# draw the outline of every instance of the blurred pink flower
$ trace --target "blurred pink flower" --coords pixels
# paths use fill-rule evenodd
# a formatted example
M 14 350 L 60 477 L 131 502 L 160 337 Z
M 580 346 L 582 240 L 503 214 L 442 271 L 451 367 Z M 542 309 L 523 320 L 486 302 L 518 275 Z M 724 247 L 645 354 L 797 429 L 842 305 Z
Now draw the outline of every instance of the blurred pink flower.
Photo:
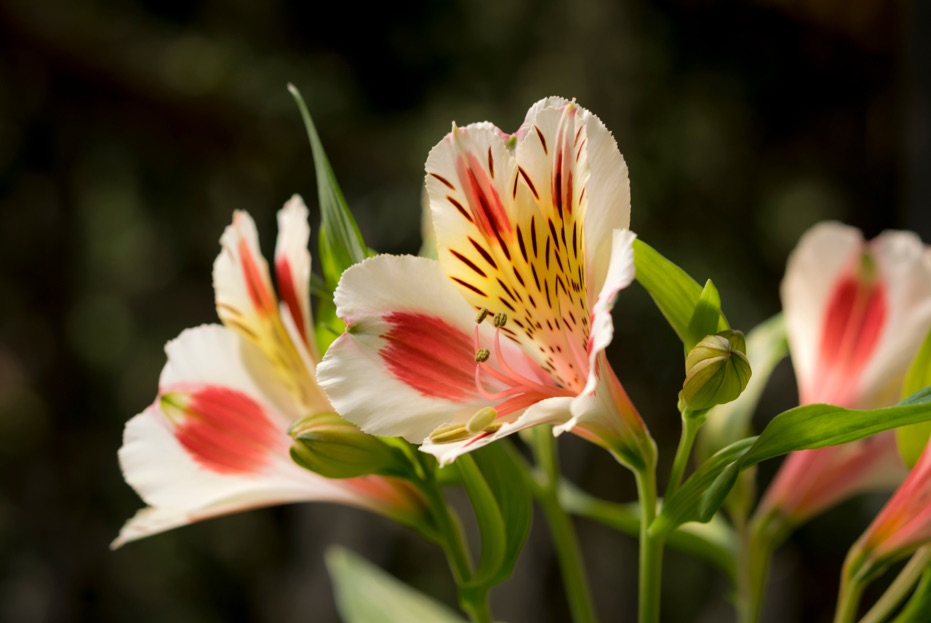
M 891 405 L 897 401 L 907 368 L 931 324 L 931 253 L 913 233 L 888 231 L 867 243 L 857 229 L 836 223 L 822 223 L 807 231 L 790 257 L 782 287 L 782 298 L 792 361 L 796 372 L 801 404 L 829 403 L 859 410 Z M 905 475 L 892 432 L 850 444 L 792 453 L 786 460 L 761 503 L 761 513 L 777 512 L 797 524 L 857 492 L 895 486 Z

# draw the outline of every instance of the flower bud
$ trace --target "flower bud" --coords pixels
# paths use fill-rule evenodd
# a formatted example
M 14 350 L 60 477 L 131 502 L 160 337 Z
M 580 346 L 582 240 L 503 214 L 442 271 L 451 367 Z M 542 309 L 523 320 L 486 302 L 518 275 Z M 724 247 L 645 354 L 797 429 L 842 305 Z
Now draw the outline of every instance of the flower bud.
M 686 409 L 694 412 L 707 410 L 716 405 L 729 402 L 737 398 L 746 387 L 751 375 L 751 368 L 745 353 L 746 347 L 744 335 L 740 331 L 728 330 L 717 334 L 705 336 L 686 356 L 686 377 L 680 395 L 680 403 Z
M 350 478 L 371 474 L 403 476 L 409 471 L 409 464 L 402 452 L 376 436 L 368 435 L 335 413 L 324 412 L 306 416 L 295 423 L 288 432 L 294 441 L 290 450 L 291 457 L 299 465 L 324 477 L 337 479 Z

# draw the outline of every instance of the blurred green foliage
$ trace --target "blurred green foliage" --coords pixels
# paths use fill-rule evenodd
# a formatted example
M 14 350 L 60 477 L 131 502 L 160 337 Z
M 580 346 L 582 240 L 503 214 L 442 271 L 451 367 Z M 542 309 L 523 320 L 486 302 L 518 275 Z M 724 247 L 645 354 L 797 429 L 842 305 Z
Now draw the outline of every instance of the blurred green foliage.
M 844 220 L 874 235 L 884 227 L 908 227 L 904 219 L 906 63 L 903 13 L 898 3 L 749 0 L 427 1 L 365 4 L 288 1 L 0 0 L 0 620 L 24 622 L 91 621 L 333 621 L 336 615 L 321 556 L 327 544 L 342 542 L 427 592 L 450 601 L 451 590 L 440 554 L 403 530 L 357 511 L 315 505 L 258 511 L 177 530 L 110 553 L 106 545 L 141 503 L 121 479 L 116 460 L 123 423 L 154 399 L 165 342 L 186 327 L 215 321 L 209 272 L 220 234 L 236 208 L 256 217 L 267 253 L 275 239 L 274 212 L 295 191 L 315 210 L 311 151 L 286 83 L 296 84 L 307 98 L 338 179 L 371 247 L 392 253 L 418 250 L 423 162 L 430 147 L 456 122 L 487 120 L 514 131 L 530 104 L 548 94 L 575 97 L 611 128 L 630 167 L 635 232 L 699 280 L 714 278 L 732 326 L 746 330 L 779 310 L 778 284 L 787 254 L 803 230 L 825 217 Z M 667 470 L 679 427 L 675 396 L 681 384 L 681 346 L 643 291 L 633 286 L 616 303 L 617 334 L 611 351 L 618 373 L 655 435 Z M 824 621 L 832 604 L 840 560 L 873 511 L 870 500 L 847 505 L 801 531 L 776 565 L 771 621 Z M 497 616 L 508 621 L 565 621 L 568 613 L 541 521 L 536 523 L 515 577 L 494 595 Z M 581 537 L 603 620 L 620 620 L 635 611 L 635 545 L 630 539 L 583 521 Z M 672 552 L 667 555 L 666 621 L 730 621 L 726 582 L 706 567 Z M 591 491 L 618 502 L 633 498 L 633 483 L 607 455 L 575 439 L 562 439 L 565 473 Z M 783 365 L 764 396 L 764 418 L 796 402 L 790 371 Z

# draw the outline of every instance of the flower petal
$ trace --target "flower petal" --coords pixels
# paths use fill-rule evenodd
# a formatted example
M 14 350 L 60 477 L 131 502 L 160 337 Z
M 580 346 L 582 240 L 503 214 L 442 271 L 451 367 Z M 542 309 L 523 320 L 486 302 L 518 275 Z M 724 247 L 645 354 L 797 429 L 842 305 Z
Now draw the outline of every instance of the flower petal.
M 931 251 L 912 232 L 888 231 L 879 235 L 870 245 L 884 283 L 887 302 L 886 329 L 881 335 L 869 361 L 861 373 L 861 408 L 884 406 L 897 401 L 908 366 L 917 352 L 921 339 L 931 328 Z
M 337 313 L 347 324 L 347 332 L 333 343 L 318 366 L 318 381 L 325 390 L 337 412 L 370 434 L 403 437 L 415 443 L 421 442 L 438 426 L 454 422 L 464 422 L 480 407 L 489 403 L 479 393 L 475 383 L 475 316 L 435 261 L 417 257 L 384 255 L 366 260 L 344 272 L 335 294 Z M 493 338 L 487 323 L 478 329 L 487 342 Z
M 789 258 L 781 289 L 782 302 L 786 321 L 786 329 L 801 396 L 805 397 L 814 391 L 814 381 L 818 372 L 821 346 L 826 314 L 830 298 L 843 273 L 853 264 L 863 244 L 862 237 L 857 229 L 832 222 L 817 225 L 804 234 Z
M 318 360 L 315 342 L 312 338 L 312 319 L 309 288 L 311 273 L 311 258 L 308 248 L 310 229 L 308 222 L 309 213 L 301 197 L 295 194 L 277 214 L 278 234 L 275 257 L 275 272 L 280 296 L 286 306 L 294 325 L 298 329 L 301 339 L 314 361 Z
M 267 264 L 260 251 L 255 224 L 246 212 L 235 212 L 232 225 L 227 227 L 221 239 L 222 250 L 214 264 L 214 282 L 217 312 L 224 325 L 241 333 L 264 351 L 292 392 L 309 408 L 320 403 L 319 392 L 315 391 L 312 372 L 307 367 L 296 345 L 282 322 L 277 299 L 272 288 Z M 299 330 L 300 324 L 294 323 Z

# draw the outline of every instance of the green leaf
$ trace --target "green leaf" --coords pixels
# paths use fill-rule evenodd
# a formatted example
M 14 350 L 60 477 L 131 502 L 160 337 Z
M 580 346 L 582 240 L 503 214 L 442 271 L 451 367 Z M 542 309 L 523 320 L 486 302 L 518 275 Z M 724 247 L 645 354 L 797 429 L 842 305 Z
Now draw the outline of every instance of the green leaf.
M 332 342 L 345 331 L 345 324 L 336 314 L 336 307 L 331 296 L 327 298 L 320 298 L 314 315 L 315 327 L 314 336 L 316 340 L 319 353 L 325 353 Z
M 721 317 L 721 302 L 719 293 L 713 282 L 709 279 L 702 290 L 691 317 L 689 323 L 684 344 L 686 352 L 690 351 L 705 337 L 718 332 L 717 326 Z
M 463 619 L 446 606 L 421 593 L 386 573 L 362 558 L 343 548 L 331 546 L 325 554 L 326 564 L 333 583 L 337 608 L 344 623 L 409 623 L 413 621 L 427 621 L 438 623 L 466 623 Z
M 532 495 L 526 479 L 522 473 L 525 467 L 518 462 L 509 444 L 494 443 L 471 454 L 497 502 L 505 528 L 505 542 L 504 553 L 497 570 L 490 578 L 489 584 L 496 584 L 507 579 L 511 574 L 529 533 L 532 521 Z
M 368 255 L 365 243 L 340 189 L 313 122 L 302 97 L 296 87 L 289 84 L 288 88 L 295 100 L 302 116 L 313 154 L 321 215 L 321 226 L 319 238 L 319 249 L 320 261 L 325 281 L 330 288 L 335 288 L 341 275 L 348 267 L 365 259 Z
M 638 239 L 634 241 L 634 252 L 636 279 L 648 292 L 673 329 L 684 343 L 688 343 L 690 339 L 689 327 L 703 291 L 702 287 L 683 270 L 660 254 L 642 240 Z M 722 314 L 718 319 L 717 328 L 709 333 L 714 333 L 730 328 Z M 695 342 L 700 340 L 705 334 L 698 337 Z
M 924 450 L 931 435 L 931 421 L 920 424 L 899 428 L 896 432 L 899 451 L 904 461 L 909 467 L 913 467 Z M 930 330 L 922 345 L 910 366 L 904 382 L 902 396 L 908 396 L 925 387 L 931 386 L 931 332 Z
M 751 434 L 751 421 L 762 394 L 775 368 L 788 354 L 788 348 L 783 317 L 781 313 L 765 321 L 750 331 L 746 339 L 747 353 L 753 373 L 747 386 L 741 395 L 735 401 L 713 407 L 707 414 L 706 424 L 701 429 L 696 447 L 696 456 L 704 460 L 720 449 Z
M 721 450 L 704 463 L 668 501 L 650 529 L 656 534 L 663 534 L 688 521 L 708 521 L 721 506 L 741 471 L 761 461 L 783 455 L 795 450 L 810 449 L 846 443 L 897 427 L 931 420 L 931 388 L 925 388 L 894 406 L 873 410 L 859 411 L 823 404 L 803 405 L 776 416 L 758 437 L 741 440 Z
M 468 583 L 469 587 L 491 586 L 505 561 L 505 554 L 507 547 L 507 534 L 502 510 L 492 488 L 470 453 L 457 458 L 454 464 L 458 467 L 465 487 L 471 501 L 478 524 L 482 540 L 481 557 L 478 567 Z
M 931 568 L 923 573 L 920 580 L 911 597 L 905 606 L 892 623 L 914 623 L 920 621 L 931 621 Z

